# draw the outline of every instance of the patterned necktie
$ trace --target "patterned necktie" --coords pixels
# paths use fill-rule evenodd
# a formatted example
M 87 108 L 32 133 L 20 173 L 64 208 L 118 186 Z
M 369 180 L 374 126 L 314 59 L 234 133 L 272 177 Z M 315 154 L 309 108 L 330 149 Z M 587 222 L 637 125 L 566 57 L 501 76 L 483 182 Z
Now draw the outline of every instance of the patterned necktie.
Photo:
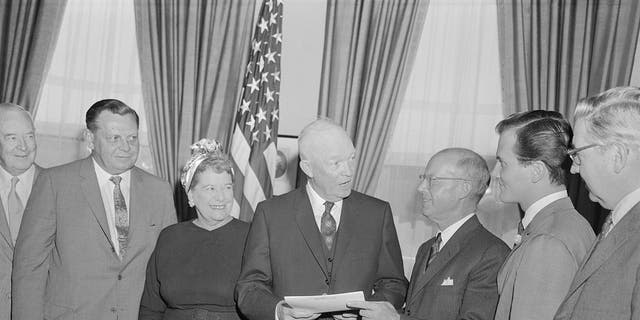
M 326 201 L 324 204 L 325 210 L 321 218 L 321 233 L 323 237 L 326 246 L 329 251 L 332 251 L 332 246 L 335 238 L 335 234 L 337 229 L 337 225 L 335 220 L 331 214 L 331 210 L 334 205 L 333 202 Z
M 436 237 L 434 242 L 432 244 L 430 249 L 428 258 L 427 263 L 425 266 L 425 272 L 428 267 L 433 261 L 436 257 L 440 249 L 441 241 L 442 243 L 441 233 L 438 233 Z
M 129 227 L 129 218 L 127 212 L 127 208 L 125 200 L 123 195 L 121 191 L 120 183 L 122 179 L 120 176 L 112 176 L 109 180 L 113 182 L 115 186 L 114 185 L 113 195 L 115 211 L 115 222 L 118 239 L 120 250 L 120 257 L 123 257 L 126 251 L 128 241 Z
M 521 242 L 522 241 L 522 237 L 524 234 L 524 227 L 522 221 L 519 221 L 517 228 L 517 234 L 514 243 L 514 248 L 518 246 Z
M 15 176 L 11 178 L 11 187 L 9 193 L 8 192 L 7 210 L 9 214 L 9 226 L 12 240 L 15 245 L 18 234 L 23 213 L 23 205 L 17 193 L 16 188 L 19 178 Z

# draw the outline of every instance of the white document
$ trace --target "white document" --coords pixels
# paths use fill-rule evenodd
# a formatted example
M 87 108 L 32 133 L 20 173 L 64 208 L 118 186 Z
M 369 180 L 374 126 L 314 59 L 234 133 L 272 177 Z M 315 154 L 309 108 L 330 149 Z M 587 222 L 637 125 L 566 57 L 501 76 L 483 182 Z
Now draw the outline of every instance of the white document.
M 346 306 L 346 303 L 352 301 L 364 301 L 364 295 L 362 291 L 352 292 L 347 293 L 326 295 L 308 296 L 286 296 L 284 301 L 292 307 L 306 310 L 315 313 L 321 313 L 339 311 L 352 310 Z

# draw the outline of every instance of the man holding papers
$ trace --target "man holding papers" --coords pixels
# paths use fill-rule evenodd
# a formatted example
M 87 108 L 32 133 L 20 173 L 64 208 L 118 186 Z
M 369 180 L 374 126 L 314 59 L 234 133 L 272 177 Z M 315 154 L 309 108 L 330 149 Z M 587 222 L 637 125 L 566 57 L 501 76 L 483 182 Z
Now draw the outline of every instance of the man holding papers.
M 487 188 L 490 176 L 485 160 L 473 151 L 459 148 L 444 149 L 435 154 L 429 162 L 423 175 L 418 189 L 423 196 L 423 214 L 437 225 L 440 232 L 421 246 L 418 252 L 412 274 L 404 314 L 399 314 L 392 306 L 385 302 L 349 302 L 348 307 L 358 308 L 363 319 L 389 320 L 406 319 L 434 319 L 441 320 L 474 319 L 493 320 L 498 299 L 497 274 L 509 251 L 508 246 L 483 227 L 476 216 L 477 204 Z
M 289 307 L 282 299 L 286 296 L 318 295 L 362 291 L 366 300 L 388 300 L 395 308 L 400 308 L 404 302 L 407 285 L 403 272 L 402 258 L 389 203 L 351 190 L 355 169 L 355 148 L 343 128 L 327 120 L 316 120 L 303 129 L 299 138 L 300 166 L 309 178 L 308 184 L 284 195 L 262 202 L 257 207 L 246 243 L 241 274 L 236 287 L 236 300 L 240 310 L 249 320 L 332 318 L 333 314 L 322 314 Z M 339 318 L 342 312 L 336 314 Z

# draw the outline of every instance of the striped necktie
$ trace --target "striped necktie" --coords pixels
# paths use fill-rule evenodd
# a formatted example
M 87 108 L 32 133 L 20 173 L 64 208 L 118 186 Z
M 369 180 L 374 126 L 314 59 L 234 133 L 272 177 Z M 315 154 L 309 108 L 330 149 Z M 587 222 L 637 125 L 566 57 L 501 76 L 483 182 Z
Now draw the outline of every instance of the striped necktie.
M 426 270 L 436 257 L 439 252 L 441 243 L 442 242 L 441 233 L 438 233 L 435 239 L 430 248 L 427 264 L 425 266 L 425 270 Z

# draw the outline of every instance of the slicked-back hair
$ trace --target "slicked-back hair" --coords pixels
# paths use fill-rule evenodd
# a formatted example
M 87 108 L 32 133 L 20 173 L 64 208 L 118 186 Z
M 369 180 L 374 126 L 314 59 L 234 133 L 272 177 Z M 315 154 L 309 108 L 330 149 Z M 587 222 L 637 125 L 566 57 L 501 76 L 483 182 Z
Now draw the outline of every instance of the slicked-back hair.
M 104 111 L 109 111 L 109 112 L 123 116 L 129 114 L 133 115 L 135 119 L 137 125 L 139 128 L 139 118 L 135 110 L 131 108 L 121 101 L 116 99 L 105 99 L 99 101 L 95 103 L 90 107 L 86 113 L 85 118 L 86 126 L 90 131 L 95 133 L 97 126 L 96 122 L 99 115 Z
M 568 122 L 564 119 L 560 113 L 554 111 L 538 110 L 515 113 L 499 122 L 495 130 L 500 134 L 509 129 L 515 128 L 516 142 L 513 150 L 519 162 L 526 166 L 535 161 L 541 161 L 549 171 L 550 182 L 560 185 L 565 183 L 565 172 L 571 163 L 567 160 L 567 152 L 571 145 L 571 141 L 573 132 Z

